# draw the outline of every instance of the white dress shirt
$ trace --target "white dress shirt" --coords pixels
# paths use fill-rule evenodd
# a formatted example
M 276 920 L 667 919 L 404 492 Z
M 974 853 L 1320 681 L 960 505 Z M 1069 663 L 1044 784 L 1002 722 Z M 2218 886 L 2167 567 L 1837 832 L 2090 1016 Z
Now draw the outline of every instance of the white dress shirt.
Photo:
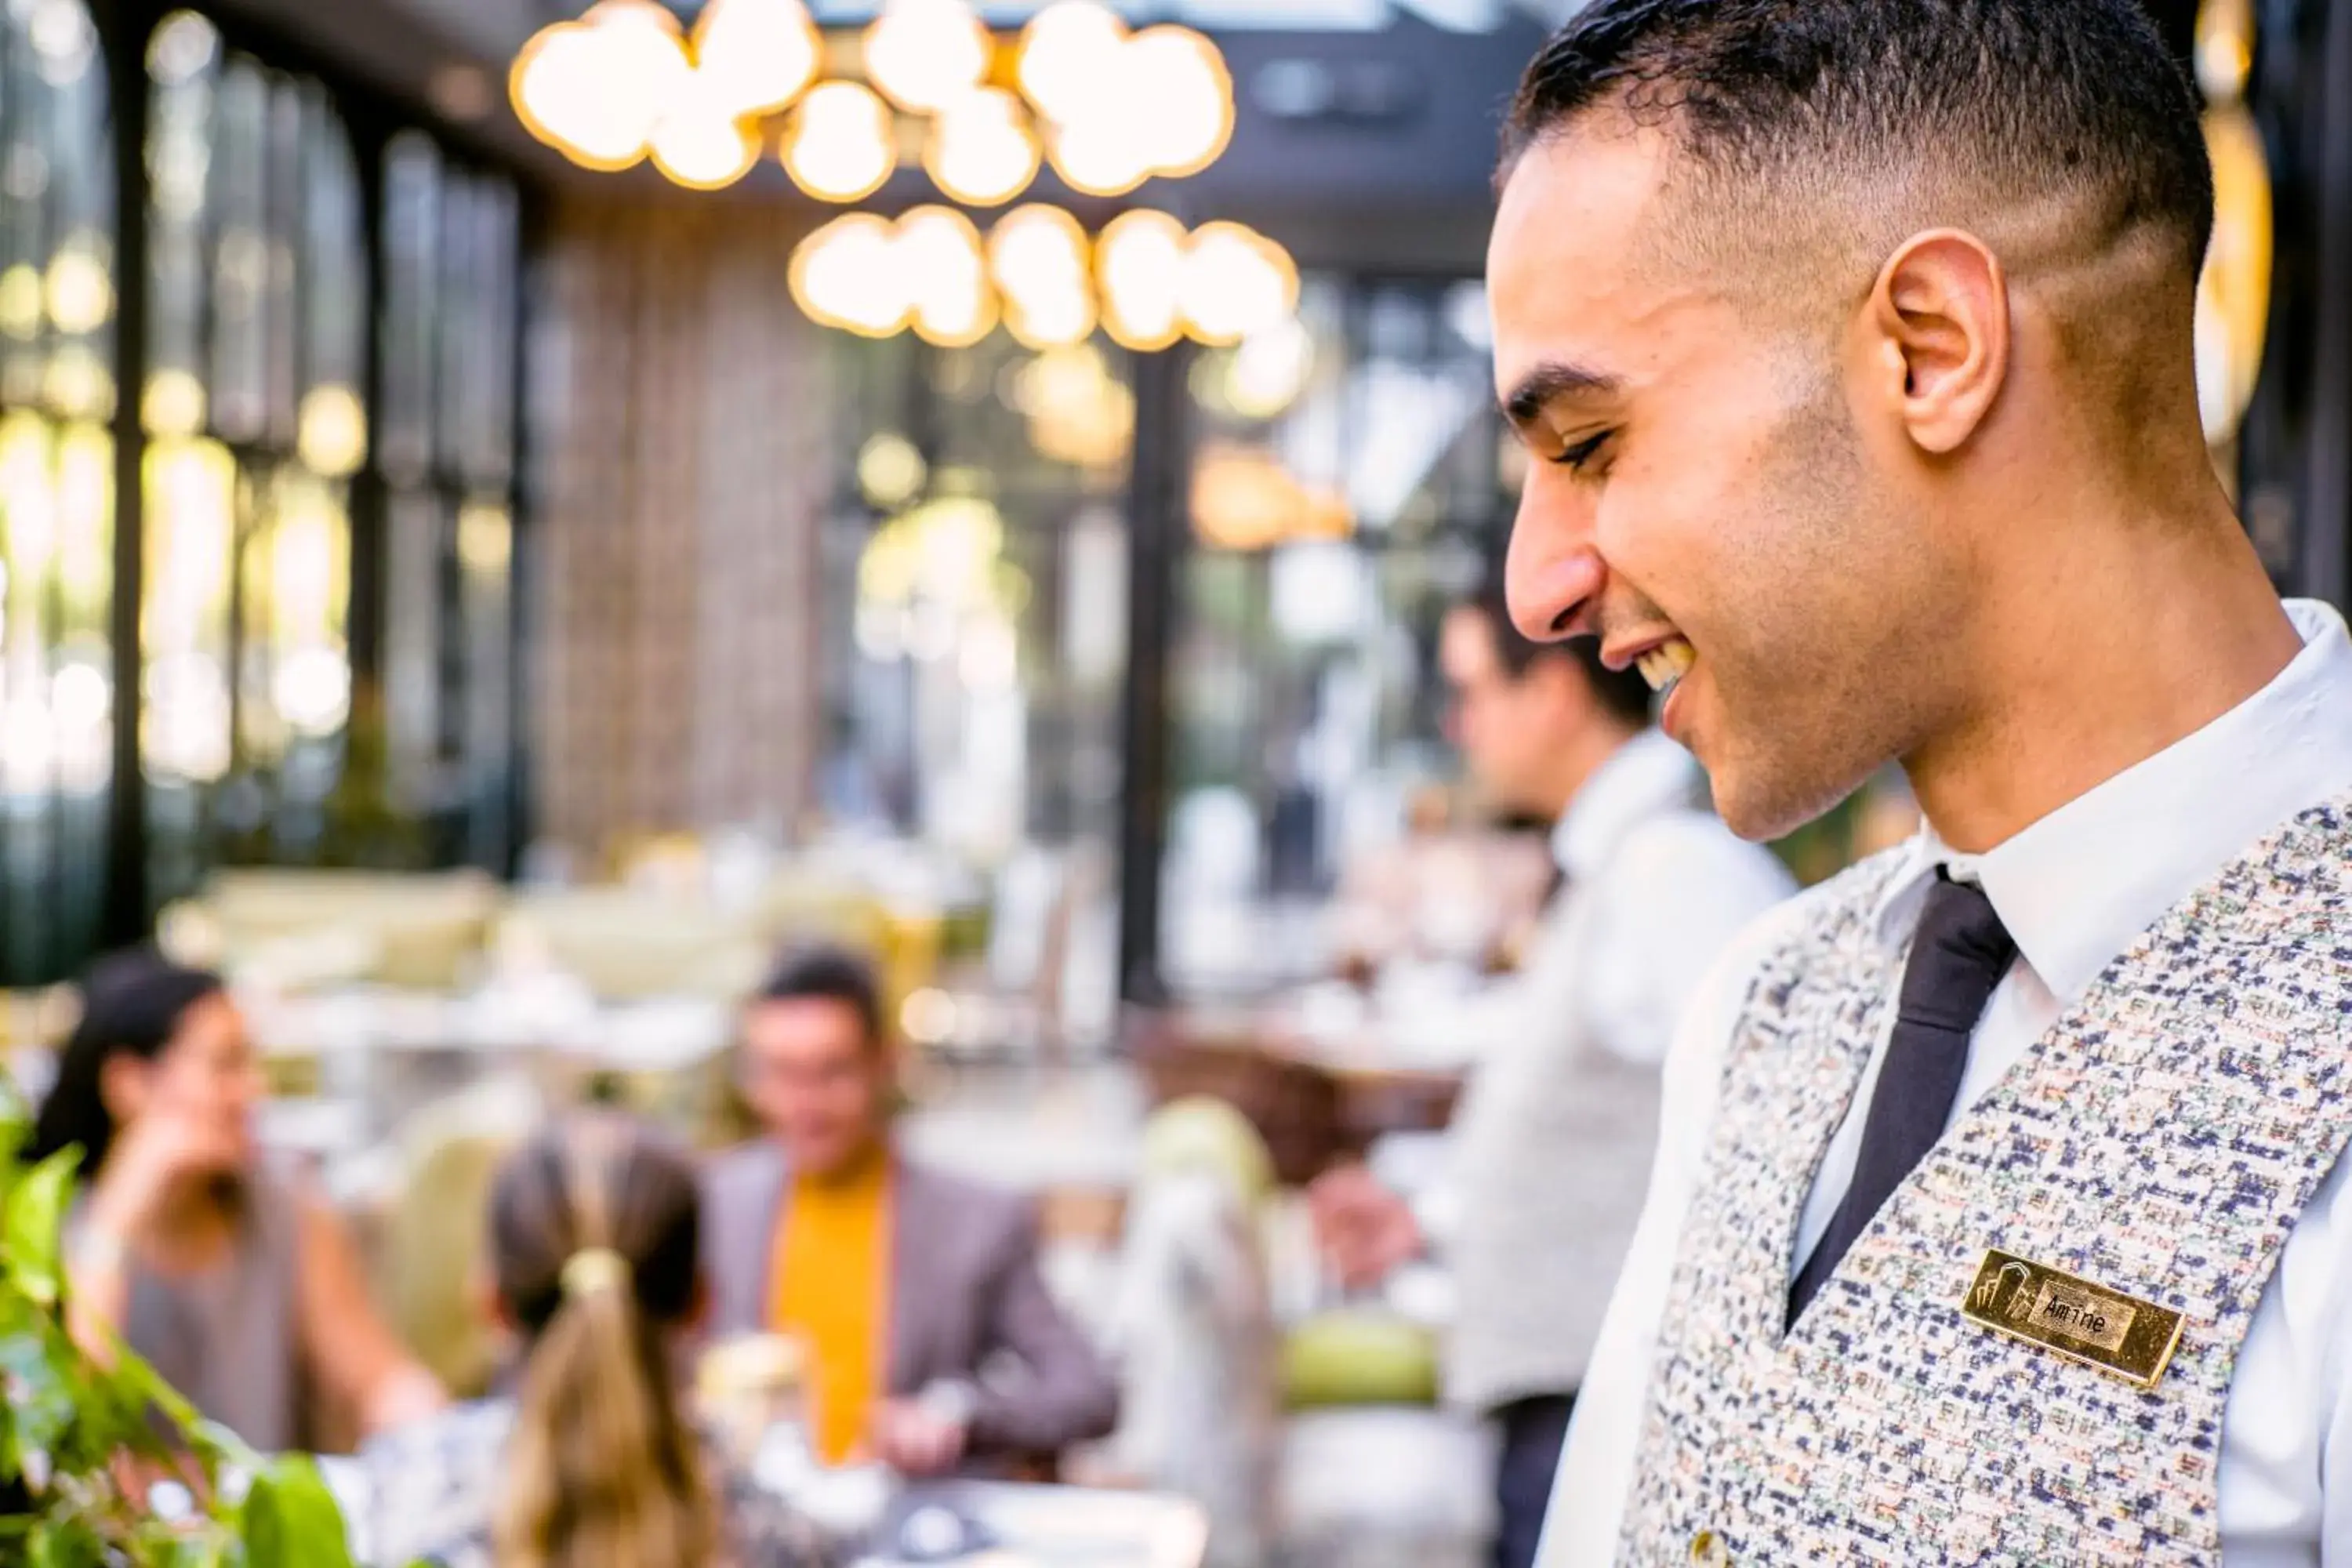
M 1420 1208 L 1423 1226 L 1452 1263 L 1459 1293 L 1445 1375 L 1450 1399 L 1484 1410 L 1531 1395 L 1565 1394 L 1577 1387 L 1638 1218 L 1655 1140 L 1660 1070 L 1683 1014 L 1701 990 L 1715 957 L 1761 913 L 1794 890 L 1788 872 L 1769 852 L 1739 840 L 1703 805 L 1704 778 L 1689 753 L 1654 730 L 1630 740 L 1591 775 L 1561 818 L 1552 847 L 1567 878 L 1514 980 L 1488 1003 L 1486 1046 L 1448 1136 L 1452 1171 Z
M 1624 1061 L 1661 1067 L 1684 1015 L 1698 994 L 1717 958 L 1760 912 L 1788 899 L 1795 885 L 1776 857 L 1736 838 L 1706 807 L 1705 778 L 1689 752 L 1660 731 L 1649 729 L 1629 742 L 1595 772 L 1555 827 L 1551 848 L 1570 888 L 1590 894 L 1601 915 L 1584 923 L 1573 954 L 1539 953 L 1567 973 L 1543 976 L 1533 989 L 1562 993 L 1544 999 L 1580 1012 L 1596 1042 Z
M 2290 817 L 2352 788 L 2352 637 L 2333 608 L 2299 600 L 2287 605 L 2305 649 L 2269 686 L 2208 726 L 2073 801 L 1982 856 L 1958 856 L 1923 831 L 1882 910 L 1882 937 L 1895 950 L 1906 943 L 1936 868 L 1982 885 L 2020 952 L 1977 1027 L 1953 1118 L 1975 1105 L 2117 955 L 2168 910 Z M 2352 1201 L 2342 1164 L 2325 1179 L 2290 1237 L 2252 1321 L 2225 1407 L 2218 1479 L 2225 1568 L 2352 1568 Z M 1703 1173 L 1726 1053 L 1757 963 L 1805 917 L 1805 898 L 1760 921 L 1727 952 L 1678 1034 L 1666 1067 L 1661 1142 L 1649 1196 L 1574 1417 L 1539 1560 L 1540 1568 L 1601 1568 L 1613 1562 L 1644 1417 L 1648 1383 L 1685 1215 Z M 1888 1037 L 1882 1037 L 1803 1208 L 1791 1273 L 1818 1244 L 1850 1183 Z

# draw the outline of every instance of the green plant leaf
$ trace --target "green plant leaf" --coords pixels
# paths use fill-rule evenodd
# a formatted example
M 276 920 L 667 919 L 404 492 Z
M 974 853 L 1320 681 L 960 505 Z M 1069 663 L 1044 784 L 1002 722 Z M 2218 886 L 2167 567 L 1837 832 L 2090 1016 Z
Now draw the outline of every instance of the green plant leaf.
M 241 1520 L 250 1568 L 352 1568 L 345 1524 L 334 1499 L 315 1465 L 307 1456 L 291 1456 L 270 1461 L 255 1478 L 244 1506 Z
M 149 1410 L 159 1412 L 211 1475 L 226 1465 L 257 1472 L 262 1468 L 260 1458 L 232 1430 L 205 1417 L 147 1363 L 117 1336 L 111 1340 L 112 1385 L 125 1405 L 142 1414 Z
M 62 1299 L 61 1224 L 73 1190 L 77 1157 L 72 1151 L 61 1151 L 16 1182 L 6 1197 L 4 1219 L 0 1219 L 0 1255 L 5 1258 L 10 1279 L 26 1297 L 43 1307 L 53 1307 Z
M 95 1531 L 83 1521 L 72 1520 L 37 1526 L 28 1540 L 28 1568 L 100 1568 L 104 1561 L 104 1545 Z
M 5 1386 L 9 1412 L 11 1456 L 20 1458 L 24 1449 L 54 1452 L 76 1420 L 81 1389 L 70 1364 L 60 1365 L 44 1334 L 17 1332 L 0 1334 L 0 1386 Z
M 25 1136 L 23 1111 L 0 1084 L 0 1481 L 30 1468 L 42 1479 L 37 1493 L 10 1490 L 0 1507 L 30 1510 L 0 1516 L 0 1568 L 352 1568 L 344 1527 L 331 1493 L 307 1457 L 265 1462 L 232 1433 L 208 1420 L 115 1335 L 99 1361 L 86 1354 L 68 1333 L 59 1306 L 66 1294 L 61 1229 L 76 1184 L 72 1154 L 62 1155 L 27 1172 L 15 1163 Z M 153 1513 L 144 1494 L 126 1495 L 123 1459 L 134 1457 L 181 1474 L 200 1500 L 198 1513 L 168 1521 Z M 241 1500 L 225 1501 L 219 1481 L 230 1471 L 255 1478 Z

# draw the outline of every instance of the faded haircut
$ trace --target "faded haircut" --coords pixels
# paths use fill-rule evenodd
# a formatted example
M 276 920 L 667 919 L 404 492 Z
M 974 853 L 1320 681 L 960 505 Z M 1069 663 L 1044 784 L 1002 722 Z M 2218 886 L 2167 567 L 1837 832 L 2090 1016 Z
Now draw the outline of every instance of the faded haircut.
M 2063 212 L 2064 248 L 2079 257 L 2122 249 L 2162 258 L 2167 272 L 2193 284 L 2213 227 L 2213 183 L 2192 87 L 2137 0 L 1597 0 L 1551 37 L 1524 74 L 1504 132 L 1501 180 L 1528 150 L 1565 132 L 1591 111 L 1612 110 L 1675 138 L 1687 195 L 1675 226 L 1686 240 L 1696 224 L 1720 232 L 1727 211 L 1773 215 L 1773 225 L 1801 230 L 1845 201 L 1909 208 L 1885 217 L 1967 224 L 1979 214 Z

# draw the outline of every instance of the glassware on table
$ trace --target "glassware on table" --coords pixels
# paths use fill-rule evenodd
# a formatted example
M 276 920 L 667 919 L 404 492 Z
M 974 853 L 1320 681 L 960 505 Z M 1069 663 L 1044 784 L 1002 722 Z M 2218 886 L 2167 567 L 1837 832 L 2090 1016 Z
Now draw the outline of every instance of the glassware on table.
M 806 1446 L 808 1426 L 805 1349 L 798 1338 L 777 1334 L 752 1334 L 728 1339 L 712 1345 L 701 1355 L 697 1371 L 697 1404 L 738 1463 L 749 1467 L 772 1452 L 772 1434 L 795 1435 Z

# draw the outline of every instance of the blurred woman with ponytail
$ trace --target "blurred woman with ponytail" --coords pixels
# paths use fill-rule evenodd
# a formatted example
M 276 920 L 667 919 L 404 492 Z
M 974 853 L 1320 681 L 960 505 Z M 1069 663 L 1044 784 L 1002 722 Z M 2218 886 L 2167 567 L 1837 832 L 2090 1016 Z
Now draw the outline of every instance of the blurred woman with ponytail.
M 800 1568 L 817 1560 L 813 1535 L 780 1502 L 763 1496 L 703 1442 L 683 1404 L 679 1374 L 701 1315 L 698 1190 L 688 1161 L 628 1119 L 597 1113 L 561 1121 L 508 1159 L 492 1188 L 488 1232 L 495 1313 L 520 1350 L 509 1394 L 463 1406 L 372 1444 L 366 1455 L 372 1497 L 366 1553 L 375 1563 L 431 1562 L 449 1568 Z

